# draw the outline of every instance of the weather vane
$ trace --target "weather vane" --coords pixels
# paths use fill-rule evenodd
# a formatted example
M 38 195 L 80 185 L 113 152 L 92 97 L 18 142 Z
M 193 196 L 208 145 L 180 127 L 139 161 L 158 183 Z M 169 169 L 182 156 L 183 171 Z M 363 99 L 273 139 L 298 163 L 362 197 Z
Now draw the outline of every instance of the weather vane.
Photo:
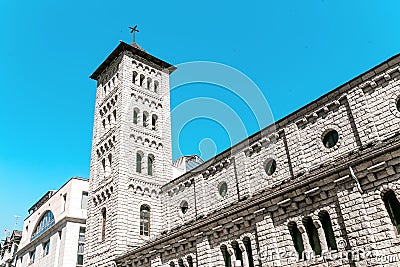
M 130 33 L 132 34 L 132 40 L 134 44 L 135 42 L 135 33 L 140 31 L 138 30 L 137 29 L 138 26 L 136 25 L 133 27 L 129 27 L 130 31 L 131 29 Z

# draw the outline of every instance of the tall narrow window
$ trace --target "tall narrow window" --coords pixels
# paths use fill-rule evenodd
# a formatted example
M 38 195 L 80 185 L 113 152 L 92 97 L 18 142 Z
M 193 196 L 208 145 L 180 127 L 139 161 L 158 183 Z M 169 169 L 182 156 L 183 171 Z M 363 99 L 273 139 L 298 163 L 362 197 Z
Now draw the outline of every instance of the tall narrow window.
M 400 234 L 400 204 L 394 192 L 395 191 L 389 190 L 383 197 L 384 202 L 388 213 L 393 225 L 396 229 L 397 230 L 397 234 Z
M 152 115 L 152 130 L 156 130 L 157 116 L 158 115 Z
M 150 224 L 150 207 L 146 205 L 142 205 L 140 208 L 140 235 L 147 236 L 149 236 Z
M 136 124 L 138 123 L 138 113 L 139 113 L 137 109 L 134 109 L 133 114 L 133 123 Z
M 147 112 L 143 112 L 143 127 L 147 127 L 148 123 L 148 113 Z
M 184 262 L 183 264 L 183 259 L 179 259 L 178 262 L 178 266 L 181 267 L 185 267 Z
M 235 240 L 233 243 L 232 241 L 232 246 L 234 250 L 236 259 L 236 261 L 239 261 L 240 259 L 241 265 L 242 267 L 243 265 L 243 257 L 241 249 L 240 249 L 238 244 Z
M 249 267 L 254 267 L 254 262 L 252 252 L 252 250 L 250 238 L 247 237 L 243 239 L 244 246 L 245 246 L 248 258 L 249 263 Z
M 35 262 L 36 252 L 36 250 L 35 250 L 31 252 L 30 251 L 29 256 L 30 258 L 29 263 L 32 264 Z
M 103 241 L 105 240 L 106 232 L 106 210 L 104 207 L 102 210 L 102 215 L 101 232 L 101 240 Z
M 45 256 L 49 254 L 50 248 L 50 240 L 49 240 L 44 243 L 43 244 L 43 256 Z
M 227 249 L 227 246 L 226 245 L 222 245 L 221 247 L 221 251 L 224 259 L 225 267 L 231 267 L 231 257 Z
M 136 84 L 138 74 L 135 70 L 133 73 L 132 80 L 133 83 Z
M 304 250 L 304 246 L 303 242 L 302 235 L 297 226 L 297 224 L 292 222 L 292 223 L 289 224 L 289 229 L 293 242 L 293 244 L 298 255 L 300 259 L 302 258 Z
M 145 77 L 142 73 L 140 76 L 140 84 L 138 85 L 143 86 L 145 78 Z
M 84 252 L 85 236 L 86 228 L 84 227 L 80 227 L 78 243 L 77 260 L 77 266 L 83 266 L 83 258 Z
M 150 90 L 151 90 L 151 82 L 152 82 L 151 78 L 147 78 L 147 89 Z
M 154 81 L 154 92 L 158 92 L 159 86 L 159 82 L 158 81 Z
M 187 259 L 188 265 L 189 267 L 193 267 L 193 260 L 192 256 L 188 256 Z
M 318 231 L 310 217 L 306 217 L 304 221 L 304 226 L 305 226 L 309 241 L 312 249 L 315 253 L 317 255 L 321 255 L 322 249 L 321 251 L 320 239 L 319 241 Z
M 136 156 L 136 171 L 137 173 L 141 173 L 142 169 L 142 155 L 139 153 L 137 153 Z
M 153 174 L 153 165 L 154 157 L 151 155 L 149 155 L 148 158 L 148 175 L 152 176 Z
M 331 220 L 329 215 L 328 212 L 324 211 L 322 211 L 319 215 L 322 226 L 325 236 L 327 244 L 329 249 L 333 250 L 337 250 L 337 247 L 335 238 L 334 234 Z
M 81 209 L 87 209 L 88 199 L 88 192 L 82 192 L 81 207 Z

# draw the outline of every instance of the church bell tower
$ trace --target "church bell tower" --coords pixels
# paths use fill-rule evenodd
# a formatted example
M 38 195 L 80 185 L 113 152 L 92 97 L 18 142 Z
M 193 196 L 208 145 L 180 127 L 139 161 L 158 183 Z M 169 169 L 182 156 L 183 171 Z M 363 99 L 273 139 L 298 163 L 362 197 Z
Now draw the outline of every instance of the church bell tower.
M 122 254 L 137 247 L 161 233 L 163 224 L 161 201 L 159 195 L 161 186 L 172 179 L 172 166 L 169 76 L 175 69 L 175 67 L 149 54 L 134 42 L 130 44 L 121 41 L 115 49 L 90 77 L 97 81 L 90 173 L 89 197 L 87 227 L 87 238 L 85 246 L 85 266 L 113 266 L 113 259 Z M 131 32 L 137 31 L 135 27 Z

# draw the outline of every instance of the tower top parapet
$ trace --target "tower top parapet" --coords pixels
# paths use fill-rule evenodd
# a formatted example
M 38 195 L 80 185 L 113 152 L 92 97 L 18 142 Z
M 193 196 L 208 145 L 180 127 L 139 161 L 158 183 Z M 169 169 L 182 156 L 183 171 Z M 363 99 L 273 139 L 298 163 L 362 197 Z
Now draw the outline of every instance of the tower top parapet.
M 120 41 L 120 43 L 106 59 L 93 73 L 90 77 L 91 79 L 98 80 L 99 77 L 103 72 L 111 63 L 115 58 L 119 56 L 122 52 L 127 51 L 131 52 L 131 53 L 147 60 L 166 70 L 171 74 L 176 68 L 176 67 L 148 53 L 144 50 L 136 43 L 130 44 Z

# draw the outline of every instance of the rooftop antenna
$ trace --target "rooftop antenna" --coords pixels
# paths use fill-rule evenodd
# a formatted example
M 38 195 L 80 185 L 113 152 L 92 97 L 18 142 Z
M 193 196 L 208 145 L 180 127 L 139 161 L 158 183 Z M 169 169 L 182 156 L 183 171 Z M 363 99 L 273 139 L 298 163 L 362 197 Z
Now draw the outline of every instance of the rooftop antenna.
M 14 229 L 12 230 L 16 230 L 18 223 L 18 219 L 22 217 L 18 215 L 14 215 L 15 219 Z
M 132 34 L 132 43 L 136 43 L 135 38 L 135 33 L 140 31 L 138 30 L 137 29 L 138 25 L 136 25 L 132 27 L 129 27 L 130 31 L 131 29 L 130 33 Z

